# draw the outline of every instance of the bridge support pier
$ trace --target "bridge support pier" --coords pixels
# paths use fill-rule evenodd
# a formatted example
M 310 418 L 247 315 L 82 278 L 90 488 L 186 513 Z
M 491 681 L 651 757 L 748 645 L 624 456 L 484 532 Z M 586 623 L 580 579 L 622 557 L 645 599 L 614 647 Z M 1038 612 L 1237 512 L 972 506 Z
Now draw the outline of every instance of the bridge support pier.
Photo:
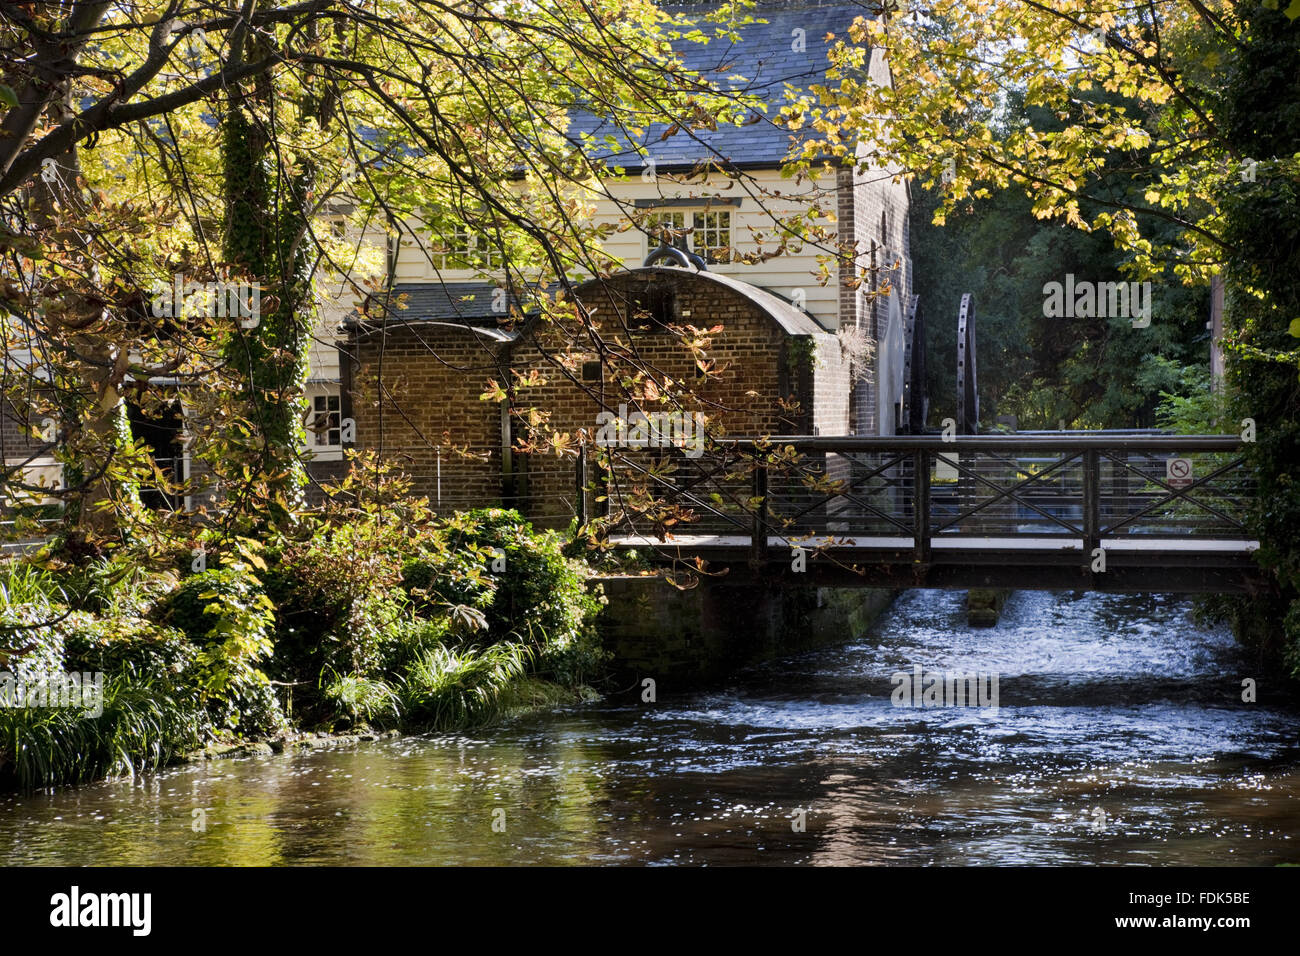
M 974 627 L 992 627 L 997 624 L 1003 606 L 1010 592 L 1010 589 L 972 589 L 967 592 L 967 617 L 968 625 Z

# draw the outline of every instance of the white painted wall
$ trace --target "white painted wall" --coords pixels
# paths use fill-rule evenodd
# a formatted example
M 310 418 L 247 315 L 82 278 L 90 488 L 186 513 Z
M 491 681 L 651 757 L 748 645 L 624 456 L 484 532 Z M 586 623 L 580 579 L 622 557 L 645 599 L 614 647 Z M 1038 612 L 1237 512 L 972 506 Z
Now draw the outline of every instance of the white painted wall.
M 747 171 L 734 180 L 718 175 L 687 184 L 665 174 L 646 181 L 639 174 L 605 182 L 608 196 L 593 193 L 588 198 L 595 210 L 591 225 L 611 224 L 617 229 L 602 246 L 607 255 L 627 268 L 637 268 L 658 243 L 630 224 L 630 217 L 619 204 L 634 208 L 637 201 L 700 200 L 692 207 L 662 207 L 663 211 L 703 209 L 710 198 L 739 199 L 740 206 L 711 206 L 731 212 L 731 246 L 741 254 L 777 249 L 777 220 L 806 208 L 812 198 L 820 201 L 828 216 L 823 224 L 833 232 L 835 228 L 834 173 L 803 183 L 782 179 L 777 170 Z M 808 243 L 796 254 L 783 254 L 760 264 L 730 263 L 709 265 L 709 270 L 738 278 L 794 300 L 801 291 L 805 308 L 831 329 L 838 324 L 838 295 L 833 264 L 828 284 L 819 283 L 817 253 L 830 254 L 834 248 L 819 249 Z M 428 256 L 410 237 L 403 241 L 396 268 L 396 282 L 464 282 L 484 278 L 470 269 L 436 269 Z

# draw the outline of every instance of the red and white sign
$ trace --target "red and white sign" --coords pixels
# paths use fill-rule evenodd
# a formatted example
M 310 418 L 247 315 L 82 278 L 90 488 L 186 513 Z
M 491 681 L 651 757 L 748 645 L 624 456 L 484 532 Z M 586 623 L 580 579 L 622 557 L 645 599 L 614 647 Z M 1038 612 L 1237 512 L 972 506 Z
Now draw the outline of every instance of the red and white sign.
M 1166 462 L 1166 483 L 1173 488 L 1184 488 L 1190 486 L 1193 482 L 1193 464 L 1190 459 L 1182 458 L 1168 458 Z

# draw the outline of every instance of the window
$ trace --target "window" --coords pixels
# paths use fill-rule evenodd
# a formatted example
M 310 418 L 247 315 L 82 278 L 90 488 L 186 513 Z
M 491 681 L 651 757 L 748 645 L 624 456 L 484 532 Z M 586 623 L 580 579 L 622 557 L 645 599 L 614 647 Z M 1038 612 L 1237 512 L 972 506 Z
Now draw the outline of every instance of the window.
M 449 233 L 444 233 L 434 238 L 433 262 L 438 270 L 461 269 L 497 268 L 502 260 L 499 251 L 484 238 L 470 233 L 464 226 L 458 225 Z
M 588 382 L 600 381 L 602 377 L 602 366 L 600 360 L 592 360 L 582 362 L 582 380 Z
M 689 212 L 681 210 L 652 213 L 647 219 L 647 229 L 650 235 L 649 249 L 653 250 L 659 243 L 659 230 L 666 228 L 680 232 L 689 227 L 693 230 L 688 239 L 689 248 L 710 263 L 724 263 L 730 261 L 731 234 L 731 212 L 727 210 L 710 211 L 704 210 Z
M 730 260 L 731 230 L 731 215 L 729 211 L 702 211 L 693 214 L 694 228 L 692 248 L 709 263 L 722 263 Z
M 661 230 L 672 230 L 679 233 L 686 229 L 686 214 L 681 211 L 654 213 L 647 217 L 646 223 L 649 234 L 650 249 L 656 248 L 663 237 Z M 672 239 L 668 237 L 670 244 Z
M 341 397 L 336 394 L 326 394 L 324 395 L 315 395 L 312 400 L 312 418 L 309 427 L 310 443 L 315 448 L 336 448 L 341 446 Z

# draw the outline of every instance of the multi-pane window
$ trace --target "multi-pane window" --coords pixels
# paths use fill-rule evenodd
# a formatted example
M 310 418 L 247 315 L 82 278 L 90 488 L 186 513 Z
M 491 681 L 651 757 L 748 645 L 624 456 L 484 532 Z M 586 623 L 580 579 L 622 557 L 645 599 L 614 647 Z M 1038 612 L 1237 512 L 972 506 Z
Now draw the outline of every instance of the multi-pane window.
M 651 214 L 647 219 L 647 226 L 650 234 L 654 240 L 658 240 L 661 234 L 661 230 L 673 230 L 679 232 L 686 228 L 686 214 L 682 211 L 666 211 Z
M 655 213 L 647 218 L 647 227 L 652 238 L 651 249 L 658 243 L 660 229 L 684 230 L 689 225 L 693 230 L 689 239 L 690 248 L 710 263 L 729 262 L 731 241 L 731 212 L 726 210 L 689 212 L 674 210 Z
M 703 211 L 693 213 L 694 228 L 692 248 L 708 262 L 717 263 L 729 261 L 731 242 L 731 215 L 729 211 Z
M 472 234 L 462 226 L 457 226 L 452 230 L 435 237 L 435 250 L 432 257 L 438 270 L 477 268 L 496 268 L 500 263 L 501 258 L 498 250 L 482 237 Z
M 315 395 L 313 399 L 313 414 L 310 430 L 313 445 L 317 447 L 337 447 L 341 445 L 341 399 L 339 395 Z

